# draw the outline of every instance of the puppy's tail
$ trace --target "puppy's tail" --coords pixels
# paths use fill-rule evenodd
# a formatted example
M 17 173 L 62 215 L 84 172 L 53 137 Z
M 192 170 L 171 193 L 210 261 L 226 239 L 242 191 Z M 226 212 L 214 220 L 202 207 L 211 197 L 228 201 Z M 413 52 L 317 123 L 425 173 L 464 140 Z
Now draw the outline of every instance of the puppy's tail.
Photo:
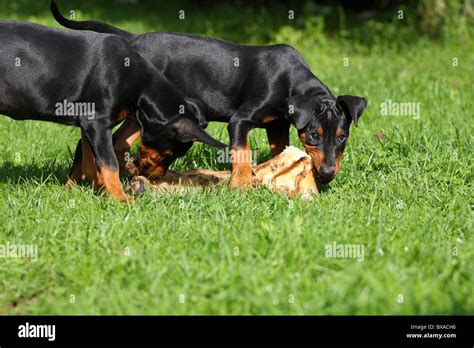
M 88 30 L 103 33 L 115 34 L 127 40 L 128 41 L 134 38 L 135 34 L 130 33 L 126 31 L 119 29 L 104 23 L 93 21 L 73 21 L 66 18 L 61 14 L 55 2 L 51 1 L 50 9 L 56 21 L 64 27 L 76 30 Z

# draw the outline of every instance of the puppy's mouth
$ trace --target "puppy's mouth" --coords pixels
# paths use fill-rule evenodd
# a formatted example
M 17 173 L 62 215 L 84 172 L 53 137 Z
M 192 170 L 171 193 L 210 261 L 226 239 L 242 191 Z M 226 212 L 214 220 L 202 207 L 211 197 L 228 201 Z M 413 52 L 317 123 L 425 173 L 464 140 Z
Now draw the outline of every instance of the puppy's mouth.
M 138 169 L 139 174 L 147 178 L 158 178 L 162 176 L 167 172 L 168 166 L 166 166 L 162 163 L 158 163 L 160 164 L 154 164 L 153 166 L 149 166 L 143 167 L 144 166 L 139 167 L 139 171 Z
M 323 184 L 327 184 L 331 182 L 334 178 L 334 176 L 328 177 L 324 176 L 320 174 L 316 171 L 316 177 L 317 181 Z
M 315 159 L 317 160 L 313 159 L 313 172 L 316 179 L 319 183 L 324 184 L 328 184 L 334 179 L 335 175 L 328 176 L 321 173 L 320 173 L 319 169 L 321 168 L 319 158 Z
M 169 167 L 173 161 L 173 157 L 170 157 L 156 161 L 156 160 L 149 158 L 139 157 L 139 159 L 135 162 L 137 166 L 137 175 L 141 175 L 149 179 L 157 179 L 165 175 Z

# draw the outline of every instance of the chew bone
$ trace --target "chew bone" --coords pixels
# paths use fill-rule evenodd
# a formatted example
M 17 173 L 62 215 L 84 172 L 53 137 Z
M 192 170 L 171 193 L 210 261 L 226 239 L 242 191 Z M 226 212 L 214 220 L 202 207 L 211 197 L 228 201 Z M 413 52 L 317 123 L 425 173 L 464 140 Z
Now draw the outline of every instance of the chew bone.
M 295 147 L 289 146 L 281 153 L 268 161 L 261 164 L 253 168 L 252 185 L 262 185 L 272 190 L 286 193 L 292 197 L 299 195 L 304 199 L 312 199 L 314 195 L 319 194 L 313 175 L 312 163 L 311 158 L 304 152 Z M 182 172 L 168 171 L 164 176 L 149 180 L 141 176 L 137 176 L 133 177 L 127 189 L 129 193 L 141 193 L 146 189 L 150 189 L 154 191 L 160 191 L 162 190 L 174 192 L 181 190 L 192 188 L 197 188 L 228 183 L 231 177 L 230 171 L 215 171 L 204 169 L 196 169 Z

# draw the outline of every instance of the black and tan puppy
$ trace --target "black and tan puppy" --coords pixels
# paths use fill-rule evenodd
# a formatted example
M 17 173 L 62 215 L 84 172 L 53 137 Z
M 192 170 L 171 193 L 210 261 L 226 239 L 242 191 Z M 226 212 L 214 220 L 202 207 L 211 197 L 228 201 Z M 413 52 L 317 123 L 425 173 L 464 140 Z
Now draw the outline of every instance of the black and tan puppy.
M 289 142 L 289 124 L 294 124 L 307 151 L 312 157 L 318 180 L 323 183 L 329 183 L 339 171 L 339 162 L 346 145 L 351 122 L 356 125 L 366 106 L 366 99 L 347 95 L 337 97 L 312 73 L 302 57 L 296 50 L 287 45 L 255 46 L 241 45 L 205 37 L 172 33 L 150 33 L 135 35 L 100 22 L 88 21 L 78 22 L 63 18 L 53 1 L 51 8 L 54 17 L 63 26 L 74 29 L 116 34 L 124 38 L 142 55 L 155 65 L 179 90 L 190 102 L 197 112 L 206 120 L 227 122 L 233 154 L 232 159 L 232 186 L 250 185 L 252 175 L 248 139 L 248 133 L 253 127 L 265 128 L 273 156 L 282 151 Z M 134 126 L 127 125 L 129 132 Z
M 0 21 L 0 113 L 17 120 L 42 120 L 81 127 L 82 133 L 82 146 L 76 150 L 75 163 L 71 172 L 70 181 L 77 181 L 84 177 L 93 180 L 95 188 L 104 187 L 107 194 L 122 201 L 127 199 L 119 182 L 119 165 L 114 152 L 112 137 L 112 128 L 131 114 L 137 113 L 137 121 L 142 131 L 141 152 L 141 170 L 146 173 L 148 168 L 155 170 L 167 167 L 173 159 L 184 154 L 196 139 L 210 145 L 221 147 L 226 146 L 213 139 L 198 125 L 196 117 L 184 100 L 157 69 L 130 47 L 126 40 L 115 35 L 58 30 L 35 24 L 12 21 Z

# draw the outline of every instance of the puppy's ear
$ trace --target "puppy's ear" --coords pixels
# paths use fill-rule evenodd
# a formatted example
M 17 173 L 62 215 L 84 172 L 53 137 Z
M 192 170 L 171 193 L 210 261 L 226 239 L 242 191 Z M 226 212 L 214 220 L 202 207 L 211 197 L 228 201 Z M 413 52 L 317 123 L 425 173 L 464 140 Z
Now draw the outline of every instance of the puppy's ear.
M 358 119 L 360 118 L 366 107 L 367 103 L 366 99 L 361 97 L 346 95 L 337 97 L 336 103 L 341 107 L 346 115 L 351 118 L 357 128 L 358 123 Z
M 198 141 L 211 146 L 219 148 L 224 148 L 229 146 L 225 144 L 218 141 L 213 138 L 195 121 L 184 117 L 182 117 L 172 121 L 167 125 L 169 132 L 179 141 L 185 143 L 193 141 Z
M 297 95 L 287 98 L 287 111 L 290 118 L 294 123 L 296 128 L 299 130 L 303 129 L 309 122 L 313 113 L 315 106 L 315 101 L 314 97 L 309 95 L 301 94 L 302 95 Z
M 184 98 L 189 107 L 196 117 L 198 121 L 198 123 L 202 128 L 206 128 L 208 123 L 207 124 L 207 120 L 204 115 L 204 111 L 203 104 L 198 100 L 193 98 L 189 98 L 187 97 L 185 98 Z

